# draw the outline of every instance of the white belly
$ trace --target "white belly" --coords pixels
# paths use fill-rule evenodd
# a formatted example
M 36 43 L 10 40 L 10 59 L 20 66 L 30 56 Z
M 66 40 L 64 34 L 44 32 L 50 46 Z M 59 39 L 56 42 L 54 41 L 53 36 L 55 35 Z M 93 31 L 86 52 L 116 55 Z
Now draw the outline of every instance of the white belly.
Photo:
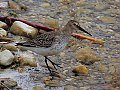
M 50 56 L 55 55 L 59 53 L 64 50 L 64 49 L 66 45 L 67 44 L 55 44 L 57 45 L 52 45 L 54 46 L 47 48 L 41 47 L 37 48 L 39 47 L 29 47 L 29 51 L 30 50 L 38 54 L 45 56 Z

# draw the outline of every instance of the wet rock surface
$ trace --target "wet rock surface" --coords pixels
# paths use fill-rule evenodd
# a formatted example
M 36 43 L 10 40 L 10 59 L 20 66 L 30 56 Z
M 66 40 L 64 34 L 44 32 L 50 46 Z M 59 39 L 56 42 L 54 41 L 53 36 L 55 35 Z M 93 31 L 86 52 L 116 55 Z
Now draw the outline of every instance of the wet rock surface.
M 45 90 L 45 89 L 39 86 L 35 86 L 34 88 L 33 86 L 33 90 Z
M 73 73 L 78 74 L 88 74 L 88 70 L 86 66 L 84 65 L 77 65 L 77 67 L 76 65 L 72 71 Z
M 19 21 L 15 21 L 12 26 L 11 25 L 10 31 L 15 34 L 18 35 L 24 36 L 32 38 L 36 36 L 38 31 L 37 29 L 24 23 Z
M 64 90 L 78 90 L 78 88 L 74 86 L 72 86 L 68 85 L 64 87 Z
M 86 47 L 84 48 L 80 48 L 80 50 L 77 50 L 76 55 L 76 60 L 77 58 L 79 62 L 80 61 L 82 64 L 89 65 L 90 65 L 98 61 L 103 60 L 99 57 L 101 56 L 96 55 L 96 53 L 91 49 L 89 48 L 91 47 Z
M 0 53 L 0 65 L 6 66 L 11 64 L 13 62 L 14 56 L 9 50 L 5 50 L 1 52 Z
M 91 44 L 91 42 L 84 40 L 80 41 L 75 39 L 75 43 L 71 44 L 72 43 L 68 44 L 70 48 L 66 49 L 58 55 L 56 56 L 50 57 L 50 59 L 56 62 L 61 64 L 64 68 L 58 68 L 58 72 L 62 74 L 63 76 L 59 83 L 58 87 L 54 87 L 46 86 L 43 82 L 42 78 L 44 77 L 48 77 L 49 73 L 47 69 L 41 66 L 41 63 L 45 62 L 44 61 L 44 57 L 35 54 L 36 58 L 40 61 L 38 61 L 38 66 L 36 67 L 25 67 L 24 72 L 22 73 L 18 73 L 18 71 L 9 69 L 3 70 L 0 69 L 0 78 L 11 78 L 15 80 L 20 87 L 24 90 L 32 90 L 36 85 L 42 87 L 46 90 L 64 90 L 64 86 L 71 85 L 69 86 L 74 86 L 81 90 L 108 90 L 112 88 L 114 90 L 118 90 L 120 89 L 119 85 L 120 77 L 120 39 L 119 41 L 120 35 L 120 5 L 120 1 L 118 0 L 86 0 L 79 0 L 81 1 L 75 0 L 14 0 L 24 5 L 29 9 L 26 11 L 19 11 L 8 8 L 7 3 L 5 7 L 2 3 L 2 10 L 0 7 L 0 15 L 6 15 L 4 16 L 10 15 L 12 16 L 17 15 L 19 19 L 20 18 L 33 22 L 45 24 L 45 25 L 50 23 L 46 21 L 48 20 L 54 20 L 58 22 L 60 27 L 64 26 L 70 19 L 74 19 L 78 21 L 82 27 L 93 35 L 93 37 L 100 38 L 101 38 L 106 41 L 105 42 L 104 46 L 102 47 L 96 44 Z M 88 70 L 88 74 L 86 75 L 81 75 L 75 76 L 73 72 L 72 73 L 73 66 L 79 65 L 81 63 L 75 57 L 75 52 L 80 49 L 86 47 L 86 46 L 90 47 L 98 55 L 102 58 L 102 60 L 92 63 L 94 64 L 87 65 Z M 56 27 L 58 27 L 57 23 L 52 22 L 54 23 L 47 26 Z M 8 0 L 1 0 L 0 3 L 2 2 L 6 2 Z M 88 60 L 90 60 L 89 57 Z
M 7 31 L 1 28 L 0 29 L 0 36 L 4 37 L 7 36 Z
M 7 24 L 1 21 L 0 22 L 0 28 L 7 28 L 8 27 Z
M 9 89 L 13 88 L 17 88 L 17 82 L 12 79 L 8 78 L 0 78 L 0 89 L 3 90 L 6 88 Z M 20 88 L 19 87 L 19 89 L 20 89 Z
M 36 67 L 37 65 L 36 59 L 34 55 L 28 52 L 23 52 L 25 53 L 22 53 L 16 56 L 15 61 L 21 62 L 20 63 L 21 65 L 26 66 L 27 66 L 27 65 L 32 67 Z
M 0 2 L 0 8 L 8 8 L 8 2 Z

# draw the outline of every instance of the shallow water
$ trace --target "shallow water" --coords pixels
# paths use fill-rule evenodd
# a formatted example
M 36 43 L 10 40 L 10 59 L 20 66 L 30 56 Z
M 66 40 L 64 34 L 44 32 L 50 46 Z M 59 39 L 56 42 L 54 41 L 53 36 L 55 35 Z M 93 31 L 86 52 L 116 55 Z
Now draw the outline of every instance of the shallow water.
M 120 60 L 120 39 L 119 41 L 120 35 L 120 29 L 119 31 L 120 25 L 120 1 L 118 0 L 85 0 L 85 4 L 84 2 L 83 5 L 74 6 L 77 1 L 80 1 L 78 0 L 69 0 L 67 1 L 72 1 L 68 7 L 67 9 L 66 7 L 67 5 L 62 4 L 57 0 L 19 0 L 17 1 L 24 4 L 28 7 L 28 11 L 14 11 L 17 13 L 18 17 L 34 22 L 39 23 L 43 23 L 44 25 L 44 20 L 47 19 L 53 19 L 58 20 L 59 24 L 63 26 L 64 26 L 67 21 L 71 19 L 74 19 L 80 22 L 80 25 L 93 35 L 93 37 L 105 39 L 105 43 L 103 48 L 101 47 L 100 49 L 99 45 L 93 45 L 93 44 L 89 46 L 87 42 L 85 45 L 90 47 L 95 50 L 97 54 L 103 58 L 102 60 L 90 66 L 87 66 L 89 70 L 89 74 L 85 76 L 81 75 L 76 77 L 77 79 L 69 81 L 67 81 L 67 79 L 69 80 L 74 77 L 73 73 L 71 72 L 71 68 L 77 64 L 79 63 L 73 56 L 73 48 L 63 51 L 65 53 L 65 57 L 59 57 L 61 55 L 51 57 L 51 59 L 54 59 L 58 61 L 57 58 L 58 56 L 61 61 L 64 66 L 63 70 L 61 70 L 61 74 L 64 70 L 68 70 L 66 77 L 61 81 L 62 87 L 53 87 L 45 86 L 40 77 L 35 83 L 30 76 L 31 73 L 36 72 L 34 68 L 30 70 L 27 70 L 31 68 L 32 67 L 27 67 L 23 73 L 18 73 L 18 71 L 12 70 L 7 70 L 3 72 L 0 72 L 0 78 L 11 78 L 16 81 L 17 81 L 19 86 L 23 88 L 23 90 L 32 90 L 33 86 L 39 85 L 40 86 L 46 88 L 46 90 L 64 90 L 64 86 L 68 85 L 69 84 L 77 87 L 81 90 L 85 90 L 83 88 L 90 90 L 108 90 L 107 86 L 111 85 L 115 77 L 115 81 L 119 81 L 119 76 L 117 79 L 117 76 L 113 76 L 113 74 L 117 75 L 116 72 L 120 74 L 120 66 L 119 68 Z M 43 74 L 43 76 L 46 76 L 48 72 L 47 69 L 44 68 L 40 66 L 39 66 L 35 69 L 37 69 L 39 73 Z M 76 10 L 77 10 L 76 15 L 75 17 L 70 17 L 69 13 L 71 9 Z M 42 3 L 46 3 L 46 2 L 50 4 L 49 8 L 44 8 L 40 6 Z M 40 62 L 40 63 L 45 62 L 41 56 L 37 58 L 44 61 Z M 5 8 L 4 12 L 11 11 L 13 10 L 8 9 L 7 11 Z M 84 44 L 84 41 L 80 42 L 79 41 L 75 44 L 80 44 L 83 42 Z M 3 14 L 4 16 L 4 14 L 1 10 L 0 15 Z M 100 18 L 102 15 L 102 17 L 107 16 L 104 18 Z M 4 1 L 8 1 L 6 0 L 1 0 Z M 83 11 L 81 9 L 82 7 Z M 81 11 L 79 11 L 80 8 Z M 107 20 L 105 19 L 108 18 Z M 85 46 L 80 46 L 83 47 Z M 118 89 L 119 90 L 119 86 Z

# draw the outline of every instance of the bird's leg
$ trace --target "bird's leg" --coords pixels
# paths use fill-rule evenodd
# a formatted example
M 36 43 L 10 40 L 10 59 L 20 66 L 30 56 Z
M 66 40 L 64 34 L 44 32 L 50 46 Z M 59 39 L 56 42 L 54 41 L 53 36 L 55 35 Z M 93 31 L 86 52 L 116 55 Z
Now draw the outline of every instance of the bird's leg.
M 52 72 L 49 66 L 48 67 L 47 58 L 45 55 L 45 62 L 50 73 L 52 76 Z
M 61 64 L 57 64 L 52 61 L 48 58 L 46 56 L 46 59 L 50 61 L 56 70 L 58 69 L 54 66 L 56 66 L 62 68 L 60 65 Z

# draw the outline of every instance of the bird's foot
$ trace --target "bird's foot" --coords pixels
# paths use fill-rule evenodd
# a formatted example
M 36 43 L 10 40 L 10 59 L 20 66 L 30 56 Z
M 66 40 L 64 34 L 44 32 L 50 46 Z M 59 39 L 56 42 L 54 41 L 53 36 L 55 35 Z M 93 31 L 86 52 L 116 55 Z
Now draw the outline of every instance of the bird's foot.
M 55 69 L 57 70 L 56 66 L 60 68 L 63 68 L 59 65 L 61 64 L 57 64 L 53 62 L 51 62 Z
M 57 64 L 48 58 L 45 58 L 50 61 L 56 70 L 57 70 L 56 66 L 60 68 L 63 68 L 59 65 L 61 64 Z
M 56 66 L 62 68 L 60 65 L 61 64 L 57 64 L 50 60 L 49 58 L 45 57 L 45 62 L 50 73 L 51 78 L 52 76 L 51 80 L 55 79 L 54 78 L 54 77 L 58 77 L 61 78 L 61 74 L 60 76 L 59 72 L 55 71 L 57 70 Z M 53 69 L 52 71 L 47 62 L 48 59 L 52 64 L 56 70 L 54 71 Z
M 62 78 L 62 75 L 58 72 L 56 71 L 52 71 L 51 73 L 50 71 L 51 80 L 58 78 L 60 78 L 58 79 Z

